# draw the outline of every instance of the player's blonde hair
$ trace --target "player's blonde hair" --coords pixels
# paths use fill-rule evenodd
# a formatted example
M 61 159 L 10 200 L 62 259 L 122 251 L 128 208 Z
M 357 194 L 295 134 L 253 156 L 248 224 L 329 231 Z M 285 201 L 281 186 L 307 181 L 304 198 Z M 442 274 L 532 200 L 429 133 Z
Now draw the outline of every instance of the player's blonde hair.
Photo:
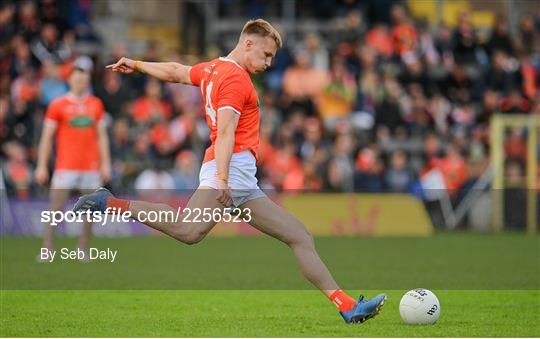
M 257 19 L 255 20 L 249 20 L 244 26 L 241 33 L 241 36 L 246 35 L 253 34 L 258 35 L 264 37 L 271 37 L 275 42 L 278 49 L 282 47 L 282 39 L 279 33 L 270 23 L 263 19 Z

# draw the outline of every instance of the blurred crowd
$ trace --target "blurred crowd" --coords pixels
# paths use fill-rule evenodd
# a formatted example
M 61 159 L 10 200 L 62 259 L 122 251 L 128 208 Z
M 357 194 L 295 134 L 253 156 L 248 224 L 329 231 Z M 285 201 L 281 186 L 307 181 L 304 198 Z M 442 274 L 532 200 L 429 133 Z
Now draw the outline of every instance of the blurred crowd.
M 519 18 L 518 25 L 510 29 L 507 18 L 497 16 L 489 32 L 480 35 L 468 11 L 461 13 L 456 27 L 434 26 L 411 18 L 403 4 L 397 2 L 389 8 L 386 20 L 372 21 L 360 7 L 351 6 L 337 13 L 335 29 L 328 33 L 314 31 L 303 34 L 292 46 L 283 32 L 285 47 L 278 52 L 270 70 L 253 78 L 259 93 L 262 113 L 260 159 L 258 178 L 261 187 L 279 190 L 389 192 L 416 192 L 423 174 L 438 168 L 452 196 L 457 196 L 477 179 L 489 161 L 489 121 L 493 114 L 540 114 L 540 16 L 536 12 Z M 24 198 L 39 192 L 32 178 L 44 110 L 50 102 L 68 90 L 66 82 L 71 63 L 81 54 L 76 47 L 80 41 L 100 42 L 100 37 L 93 31 L 91 19 L 92 1 L 39 0 L 3 4 L 0 10 L 0 154 L 4 179 L 10 193 Z M 119 43 L 110 50 L 91 55 L 94 64 L 92 92 L 103 101 L 107 113 L 113 164 L 112 187 L 116 193 L 130 194 L 139 188 L 187 189 L 197 187 L 199 166 L 209 139 L 199 89 L 194 87 L 158 82 L 139 74 L 124 76 L 105 70 L 104 66 L 129 53 L 125 44 Z M 512 129 L 506 139 L 507 174 L 518 178 L 523 176 L 526 160 L 526 142 L 524 129 Z M 210 48 L 207 55 L 194 56 L 161 50 L 158 44 L 149 42 L 143 55 L 131 56 L 147 61 L 176 61 L 188 64 L 227 54 L 226 50 Z

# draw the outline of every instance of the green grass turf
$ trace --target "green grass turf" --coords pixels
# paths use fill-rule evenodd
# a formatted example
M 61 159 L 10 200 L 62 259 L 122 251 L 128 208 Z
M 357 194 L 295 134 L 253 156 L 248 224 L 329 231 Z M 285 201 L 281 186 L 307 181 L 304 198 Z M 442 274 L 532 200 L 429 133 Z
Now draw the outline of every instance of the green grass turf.
M 430 238 L 317 238 L 316 243 L 321 255 L 340 284 L 355 296 L 361 292 L 370 297 L 383 290 L 390 296 L 380 316 L 361 325 L 351 327 L 343 323 L 332 304 L 308 285 L 300 275 L 290 252 L 283 244 L 266 237 L 244 238 L 210 238 L 196 246 L 185 246 L 165 237 L 95 238 L 92 245 L 101 248 L 110 247 L 119 251 L 118 258 L 114 263 L 100 262 L 56 261 L 50 264 L 41 264 L 34 261 L 41 241 L 35 238 L 0 237 L 0 336 L 71 336 L 86 337 L 109 336 L 192 336 L 314 337 L 395 336 L 432 336 L 501 337 L 540 336 L 540 238 L 514 234 L 484 235 L 458 233 L 454 234 L 439 234 Z M 442 309 L 440 322 L 432 326 L 407 326 L 399 319 L 398 304 L 403 292 L 416 287 L 432 289 L 440 299 Z M 57 248 L 75 246 L 74 238 L 58 238 Z
M 95 238 L 91 245 L 101 249 L 110 248 L 119 251 L 114 264 L 107 261 L 84 263 L 74 260 L 57 260 L 49 264 L 38 263 L 35 259 L 42 241 L 38 238 L 0 237 L 0 286 L 4 289 L 104 289 L 108 290 L 139 289 L 156 290 L 160 289 L 257 290 L 307 290 L 312 286 L 301 276 L 291 251 L 279 241 L 265 236 L 257 237 L 208 238 L 194 246 L 187 246 L 166 237 Z M 507 290 L 540 289 L 540 237 L 529 237 L 519 234 L 483 235 L 462 233 L 458 234 L 442 234 L 428 238 L 364 238 L 324 237 L 316 239 L 317 250 L 343 289 L 409 289 L 420 286 L 434 289 L 457 290 L 486 290 L 503 289 Z M 74 248 L 76 240 L 72 238 L 58 238 L 56 248 Z
M 435 325 L 425 326 L 412 326 L 403 324 L 399 318 L 398 306 L 402 291 L 387 291 L 389 298 L 380 315 L 361 325 L 348 325 L 342 322 L 333 305 L 315 291 L 222 291 L 3 291 L 1 297 L 1 313 L 0 332 L 1 336 L 30 337 L 96 337 L 100 336 L 115 337 L 176 337 L 180 336 L 199 337 L 236 337 L 240 336 L 259 337 L 365 337 L 391 336 L 396 337 L 540 337 L 539 312 L 539 291 L 436 291 L 441 303 L 441 317 Z M 367 291 L 372 296 L 379 291 Z

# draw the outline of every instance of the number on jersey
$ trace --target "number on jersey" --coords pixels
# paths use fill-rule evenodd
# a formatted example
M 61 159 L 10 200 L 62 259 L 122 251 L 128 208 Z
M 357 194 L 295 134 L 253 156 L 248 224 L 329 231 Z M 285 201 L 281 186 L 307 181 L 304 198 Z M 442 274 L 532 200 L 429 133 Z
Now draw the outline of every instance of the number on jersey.
M 210 118 L 214 127 L 216 124 L 216 110 L 212 107 L 211 93 L 213 85 L 213 83 L 211 80 L 205 89 L 204 84 L 204 79 L 201 84 L 202 95 L 206 98 L 205 103 L 205 111 L 206 113 Z

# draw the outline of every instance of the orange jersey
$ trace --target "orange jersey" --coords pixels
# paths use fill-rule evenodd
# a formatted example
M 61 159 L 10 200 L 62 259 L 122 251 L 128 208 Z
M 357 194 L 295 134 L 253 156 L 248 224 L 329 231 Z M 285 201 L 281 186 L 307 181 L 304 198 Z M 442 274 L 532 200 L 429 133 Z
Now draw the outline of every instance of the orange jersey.
M 190 71 L 190 78 L 193 85 L 200 87 L 206 114 L 206 120 L 210 130 L 211 145 L 206 151 L 203 163 L 215 159 L 215 142 L 217 134 L 218 114 L 219 109 L 230 109 L 240 115 L 235 135 L 234 153 L 250 150 L 256 158 L 259 144 L 259 128 L 260 114 L 257 94 L 248 72 L 231 59 L 221 57 L 211 61 L 198 64 L 192 67 Z
M 58 98 L 51 103 L 48 108 L 45 117 L 45 123 L 54 123 L 57 127 L 56 136 L 56 158 L 55 169 L 85 171 L 98 169 L 100 164 L 100 157 L 98 143 L 98 124 L 103 123 L 104 113 L 104 108 L 101 100 L 94 96 L 88 95 L 81 99 L 75 98 L 70 93 Z
M 408 23 L 403 23 L 394 27 L 391 34 L 394 45 L 394 50 L 399 54 L 400 54 L 414 50 L 416 47 L 417 34 L 414 26 Z

